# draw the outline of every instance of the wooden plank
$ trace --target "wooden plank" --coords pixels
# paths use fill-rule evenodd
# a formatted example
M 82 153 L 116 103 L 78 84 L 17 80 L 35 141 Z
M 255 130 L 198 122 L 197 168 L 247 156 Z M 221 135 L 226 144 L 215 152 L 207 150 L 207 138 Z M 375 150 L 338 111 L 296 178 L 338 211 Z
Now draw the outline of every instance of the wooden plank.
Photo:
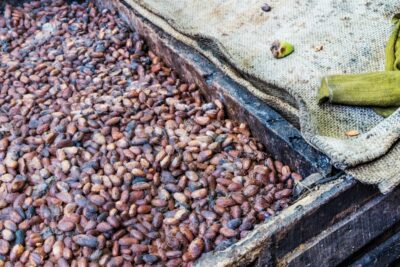
M 375 190 L 352 180 L 355 184 L 346 190 L 344 190 L 330 196 L 328 202 L 320 202 L 318 207 L 310 213 L 301 214 L 299 219 L 292 224 L 288 225 L 281 229 L 272 236 L 274 240 L 273 245 L 264 247 L 260 255 L 257 266 L 267 266 L 265 262 L 265 257 L 269 258 L 269 265 L 274 266 L 278 264 L 284 258 L 294 250 L 299 247 L 303 247 L 303 244 L 317 235 L 326 229 L 334 225 L 339 221 L 345 218 L 354 212 L 364 203 L 380 194 Z M 322 200 L 327 196 L 321 195 Z
M 344 218 L 322 232 L 316 237 L 304 244 L 302 244 L 293 251 L 278 261 L 278 266 L 336 266 L 383 232 L 387 230 L 400 220 L 400 209 L 398 209 L 398 203 L 400 203 L 400 188 L 387 195 L 379 195 Z
M 346 266 L 353 267 L 381 267 L 390 266 L 400 259 L 400 232 L 397 232 L 389 238 L 380 244 L 375 246 L 374 249 L 367 252 L 361 257 L 357 260 L 352 263 Z

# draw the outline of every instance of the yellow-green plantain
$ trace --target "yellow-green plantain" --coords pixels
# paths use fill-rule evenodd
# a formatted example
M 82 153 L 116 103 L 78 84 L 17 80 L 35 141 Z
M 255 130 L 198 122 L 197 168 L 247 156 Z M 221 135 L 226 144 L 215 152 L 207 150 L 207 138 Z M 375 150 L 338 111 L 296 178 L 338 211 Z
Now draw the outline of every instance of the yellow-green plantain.
M 387 43 L 386 49 L 385 52 L 385 70 L 388 71 L 396 71 L 400 70 L 400 65 L 398 64 L 400 61 L 400 28 L 400 14 L 398 14 L 392 19 L 393 25 L 394 23 L 394 28 L 390 37 Z
M 394 17 L 392 21 L 394 25 L 394 28 L 388 42 L 386 47 L 385 60 L 385 70 L 390 71 L 399 71 L 400 69 L 400 31 L 400 13 Z M 378 114 L 384 117 L 388 117 L 397 110 L 397 107 L 391 107 L 387 108 L 375 108 L 374 111 Z
M 383 71 L 370 73 L 345 75 L 336 75 L 324 77 L 319 91 L 318 98 L 319 104 L 328 101 L 329 103 L 359 106 L 386 107 L 393 107 L 400 106 L 400 71 Z
M 375 107 L 374 111 L 383 117 L 387 117 L 397 110 L 400 105 L 400 17 L 400 13 L 393 18 L 394 28 L 387 44 L 385 54 L 385 71 L 379 72 L 360 74 L 327 76 L 323 78 L 318 94 L 318 99 L 319 103 L 327 101 L 331 103 L 358 106 L 368 106 Z

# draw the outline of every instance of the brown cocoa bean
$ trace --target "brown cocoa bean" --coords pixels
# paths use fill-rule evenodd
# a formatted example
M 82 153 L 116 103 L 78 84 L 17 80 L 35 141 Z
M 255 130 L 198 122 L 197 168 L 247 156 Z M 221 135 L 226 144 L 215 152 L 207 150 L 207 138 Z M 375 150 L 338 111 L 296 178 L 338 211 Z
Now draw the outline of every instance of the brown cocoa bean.
M 10 248 L 10 245 L 8 241 L 3 239 L 1 239 L 0 242 L 0 254 L 5 255 L 9 252 Z
M 21 6 L 4 5 L 4 14 L 0 16 L 0 27 L 9 29 L 4 36 L 2 54 L 4 61 L 0 66 L 0 105 L 2 109 L 0 116 L 0 180 L 5 194 L 0 201 L 0 209 L 9 217 L 0 222 L 0 252 L 9 262 L 3 265 L 68 266 L 130 266 L 137 265 L 190 266 L 202 253 L 212 251 L 247 235 L 254 225 L 289 205 L 294 185 L 303 178 L 283 163 L 266 157 L 261 144 L 252 136 L 246 124 L 224 118 L 224 107 L 221 101 L 205 102 L 197 85 L 184 83 L 160 57 L 150 50 L 137 33 L 128 29 L 114 11 L 106 10 L 99 12 L 93 3 L 70 4 L 58 1 L 31 1 Z M 43 42 L 36 42 L 33 37 L 41 35 Z
M 196 182 L 200 179 L 199 178 L 196 172 L 192 171 L 188 171 L 186 172 L 185 173 L 186 177 L 190 180 Z
M 73 222 L 65 221 L 60 221 L 57 226 L 58 229 L 64 232 L 68 232 L 73 230 L 75 228 L 75 224 Z
M 283 189 L 275 193 L 274 197 L 277 199 L 280 199 L 288 197 L 292 194 L 292 190 L 290 189 Z
M 192 192 L 191 195 L 192 198 L 195 199 L 201 199 L 206 197 L 208 193 L 208 190 L 206 188 L 202 188 Z
M 188 248 L 188 255 L 190 259 L 190 260 L 194 260 L 198 258 L 201 254 L 204 248 L 204 243 L 202 239 L 200 238 L 195 238 L 190 244 Z
M 58 259 L 62 257 L 63 253 L 64 246 L 64 242 L 61 240 L 59 240 L 55 242 L 53 247 L 52 252 L 56 259 Z
M 131 237 L 124 237 L 120 239 L 119 238 L 118 243 L 123 246 L 128 246 L 136 244 L 138 244 L 138 241 L 135 239 Z
M 255 185 L 250 185 L 246 186 L 243 190 L 243 195 L 246 197 L 250 197 L 254 196 L 258 193 L 259 189 L 259 187 Z
M 231 238 L 236 236 L 237 234 L 235 230 L 229 228 L 223 227 L 220 229 L 220 233 L 226 237 Z
M 207 150 L 200 152 L 197 158 L 197 161 L 201 163 L 206 161 L 210 159 L 211 159 L 211 158 L 213 154 L 214 153 L 210 150 Z
M 230 198 L 226 197 L 221 197 L 216 200 L 216 205 L 223 207 L 228 207 L 232 206 L 236 204 L 234 200 Z

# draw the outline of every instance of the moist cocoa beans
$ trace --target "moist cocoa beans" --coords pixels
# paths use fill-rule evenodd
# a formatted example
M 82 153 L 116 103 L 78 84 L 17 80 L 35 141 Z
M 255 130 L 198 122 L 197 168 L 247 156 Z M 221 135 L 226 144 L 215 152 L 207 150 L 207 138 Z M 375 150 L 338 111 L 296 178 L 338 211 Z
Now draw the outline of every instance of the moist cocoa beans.
M 257 223 L 261 223 L 290 204 L 293 187 L 303 178 L 283 163 L 267 156 L 261 144 L 252 136 L 246 124 L 225 118 L 224 104 L 219 100 L 205 101 L 196 85 L 185 83 L 140 37 L 112 10 L 97 10 L 92 1 L 68 4 L 62 0 L 29 0 L 20 6 L 6 5 L 0 19 L 0 212 L 3 219 L 0 223 L 0 265 L 13 266 L 189 266 L 205 252 L 228 247 L 241 238 L 245 238 Z

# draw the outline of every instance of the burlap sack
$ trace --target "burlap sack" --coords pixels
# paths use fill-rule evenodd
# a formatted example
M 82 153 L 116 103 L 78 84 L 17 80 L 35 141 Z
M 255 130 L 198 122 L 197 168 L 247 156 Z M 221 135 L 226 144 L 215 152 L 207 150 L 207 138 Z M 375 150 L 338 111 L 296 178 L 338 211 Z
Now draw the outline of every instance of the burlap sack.
M 370 72 L 384 69 L 384 48 L 392 27 L 390 21 L 392 16 L 400 11 L 400 2 L 393 0 L 351 0 L 322 0 L 270 0 L 271 12 L 264 12 L 260 9 L 265 0 L 206 0 L 125 0 L 142 15 L 176 38 L 196 49 L 238 82 L 279 111 L 292 121 L 298 119 L 304 138 L 311 144 L 329 156 L 335 165 L 345 170 L 364 183 L 377 184 L 382 192 L 388 192 L 400 182 L 400 145 L 396 143 L 400 134 L 400 110 L 386 120 L 375 114 L 371 109 L 328 105 L 318 106 L 315 99 L 321 78 L 329 74 Z M 295 53 L 288 57 L 280 60 L 274 59 L 269 50 L 270 44 L 276 39 L 284 39 L 295 45 Z M 351 138 L 346 137 L 345 133 L 350 130 L 358 130 L 361 135 Z

